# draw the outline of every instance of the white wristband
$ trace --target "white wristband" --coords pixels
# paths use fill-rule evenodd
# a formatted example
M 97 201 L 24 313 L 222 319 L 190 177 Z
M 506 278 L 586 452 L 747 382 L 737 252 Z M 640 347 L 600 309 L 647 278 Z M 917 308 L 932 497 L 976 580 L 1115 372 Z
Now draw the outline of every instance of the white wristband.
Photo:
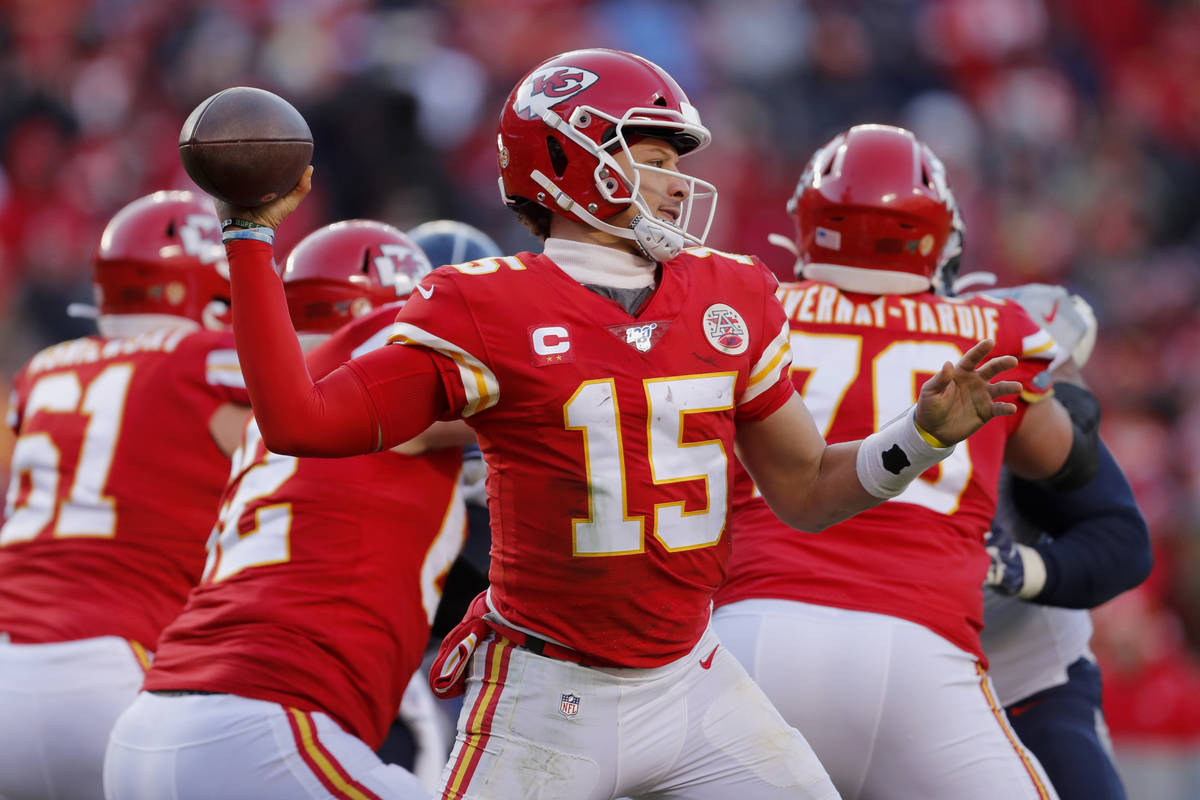
M 1017 596 L 1023 599 L 1031 599 L 1035 597 L 1041 592 L 1045 585 L 1047 574 L 1045 563 L 1039 552 L 1032 547 L 1017 543 L 1016 548 L 1022 562 L 1024 582 Z
M 921 436 L 915 424 L 915 406 L 863 440 L 857 453 L 856 468 L 857 475 L 864 489 L 874 497 L 884 500 L 897 496 L 918 476 L 954 452 L 954 446 L 942 448 L 932 446 Z
M 248 229 L 239 228 L 222 232 L 222 242 L 225 243 L 235 240 L 244 239 L 254 240 L 273 245 L 274 230 L 270 228 L 262 226 Z

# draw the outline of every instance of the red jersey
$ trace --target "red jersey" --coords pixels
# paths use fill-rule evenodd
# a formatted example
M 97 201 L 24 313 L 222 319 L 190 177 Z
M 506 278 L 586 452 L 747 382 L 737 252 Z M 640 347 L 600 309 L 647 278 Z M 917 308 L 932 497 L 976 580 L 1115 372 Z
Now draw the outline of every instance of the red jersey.
M 237 453 L 201 584 L 193 591 L 181 615 L 164 630 L 145 690 L 190 689 L 232 694 L 325 713 L 375 749 L 382 743 L 408 682 L 423 657 L 444 578 L 465 539 L 465 508 L 457 490 L 462 450 L 452 447 L 409 457 L 390 451 L 342 459 L 299 458 L 266 452 L 253 419 Z M 307 357 L 316 375 L 385 340 L 395 313 L 395 306 L 380 309 L 347 325 Z
M 798 533 L 775 518 L 743 469 L 739 471 L 731 526 L 736 537 L 729 578 L 716 597 L 718 606 L 749 598 L 778 598 L 885 614 L 920 623 L 983 659 L 978 633 L 982 626 L 982 585 L 989 560 L 982 543 L 995 511 L 998 481 L 1007 438 L 1019 425 L 1030 402 L 1046 396 L 1031 380 L 1046 368 L 1056 349 L 1053 341 L 1015 302 L 979 296 L 968 299 L 946 298 L 929 294 L 871 296 L 844 292 L 825 284 L 808 281 L 781 286 L 779 294 L 791 322 L 792 378 L 828 443 L 864 439 L 914 404 L 921 385 L 947 361 L 955 362 L 980 339 L 990 337 L 997 342 L 990 356 L 1017 355 L 1020 364 L 1001 377 L 1023 383 L 1016 415 L 994 419 L 957 446 L 953 454 L 918 478 L 901 495 L 817 534 Z
M 455 361 L 459 379 L 445 381 L 452 415 L 464 417 L 475 430 L 488 467 L 487 489 L 492 529 L 490 602 L 505 621 L 578 650 L 591 663 L 630 667 L 656 667 L 688 653 L 706 629 L 713 590 L 723 580 L 730 547 L 726 524 L 735 427 L 739 419 L 763 419 L 783 404 L 794 391 L 786 376 L 788 337 L 783 310 L 774 295 L 776 281 L 757 260 L 696 248 L 662 265 L 659 286 L 633 317 L 621 305 L 582 286 L 544 256 L 527 253 L 441 268 L 425 279 L 398 316 L 394 339 L 425 346 Z
M 163 626 L 176 616 L 201 574 L 204 561 L 203 544 L 211 528 L 230 463 L 210 436 L 209 417 L 223 403 L 248 403 L 231 333 L 166 328 L 127 338 L 89 337 L 61 343 L 39 352 L 16 377 L 13 428 L 18 433 L 0 543 L 0 629 L 18 643 L 46 643 L 115 634 L 152 649 Z

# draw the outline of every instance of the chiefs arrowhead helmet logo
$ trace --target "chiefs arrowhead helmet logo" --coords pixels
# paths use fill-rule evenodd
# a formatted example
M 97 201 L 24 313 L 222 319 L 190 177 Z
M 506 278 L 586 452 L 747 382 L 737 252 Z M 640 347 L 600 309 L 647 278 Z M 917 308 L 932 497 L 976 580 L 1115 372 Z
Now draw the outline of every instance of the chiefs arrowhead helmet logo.
M 543 112 L 588 88 L 600 78 L 597 74 L 587 69 L 567 66 L 550 66 L 538 70 L 531 74 L 518 90 L 513 106 L 514 111 L 520 116 L 526 119 L 540 119 Z

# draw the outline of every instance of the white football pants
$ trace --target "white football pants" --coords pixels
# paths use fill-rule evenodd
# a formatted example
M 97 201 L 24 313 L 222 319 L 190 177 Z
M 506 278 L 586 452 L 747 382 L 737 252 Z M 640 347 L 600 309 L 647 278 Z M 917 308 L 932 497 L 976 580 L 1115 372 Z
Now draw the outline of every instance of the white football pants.
M 538 655 L 492 635 L 473 653 L 456 743 L 443 775 L 443 800 L 606 800 L 623 795 L 644 800 L 762 800 L 838 798 L 831 781 L 802 736 L 787 725 L 710 629 L 688 656 L 654 669 L 604 669 L 587 667 Z
M 289 709 L 279 704 L 224 694 L 167 696 L 143 692 L 118 720 L 112 732 L 104 765 L 104 784 L 106 800 L 212 800 L 298 800 L 308 798 L 326 800 L 426 800 L 430 795 L 413 775 L 397 765 L 384 764 L 366 743 L 344 730 L 326 714 Z
M 1021 745 L 996 701 L 990 681 L 976 658 L 923 626 L 885 615 L 789 601 L 760 599 L 735 602 L 714 611 L 713 624 L 724 643 L 742 663 L 787 720 L 804 734 L 846 800 L 879 800 L 883 798 L 921 798 L 925 800 L 1051 800 L 1057 798 L 1037 759 Z
M 113 636 L 45 644 L 16 644 L 0 641 L 0 798 L 7 800 L 42 800 L 47 797 L 80 800 L 103 800 L 102 765 L 110 731 L 119 714 L 135 699 L 144 677 L 144 665 L 148 666 L 148 653 L 125 639 Z

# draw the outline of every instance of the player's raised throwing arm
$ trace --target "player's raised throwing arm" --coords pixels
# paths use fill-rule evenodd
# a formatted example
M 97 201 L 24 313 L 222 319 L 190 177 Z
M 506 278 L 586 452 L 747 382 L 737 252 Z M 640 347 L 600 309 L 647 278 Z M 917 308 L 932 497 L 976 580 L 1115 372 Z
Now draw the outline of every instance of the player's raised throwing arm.
M 802 401 L 795 396 L 767 419 L 738 425 L 738 454 L 773 512 L 789 526 L 816 532 L 900 493 L 916 477 L 951 453 L 954 445 L 971 435 L 993 417 L 1014 414 L 1017 406 L 997 399 L 1020 392 L 1019 382 L 991 380 L 1017 364 L 1015 357 L 1003 356 L 981 363 L 995 343 L 984 339 L 969 350 L 954 366 L 947 361 L 941 370 L 923 385 L 915 407 L 864 440 L 827 446 Z
M 226 245 L 230 266 L 235 339 L 242 370 L 263 440 L 271 451 L 296 456 L 347 456 L 373 452 L 401 443 L 422 432 L 444 412 L 445 398 L 437 366 L 428 352 L 418 348 L 396 346 L 380 348 L 340 367 L 314 384 L 290 321 L 282 284 L 273 267 L 271 243 L 249 238 L 227 240 Z M 239 219 L 273 230 L 299 203 L 311 188 L 311 166 L 295 189 L 283 198 L 254 209 L 239 209 L 217 200 L 217 213 L 222 220 Z

